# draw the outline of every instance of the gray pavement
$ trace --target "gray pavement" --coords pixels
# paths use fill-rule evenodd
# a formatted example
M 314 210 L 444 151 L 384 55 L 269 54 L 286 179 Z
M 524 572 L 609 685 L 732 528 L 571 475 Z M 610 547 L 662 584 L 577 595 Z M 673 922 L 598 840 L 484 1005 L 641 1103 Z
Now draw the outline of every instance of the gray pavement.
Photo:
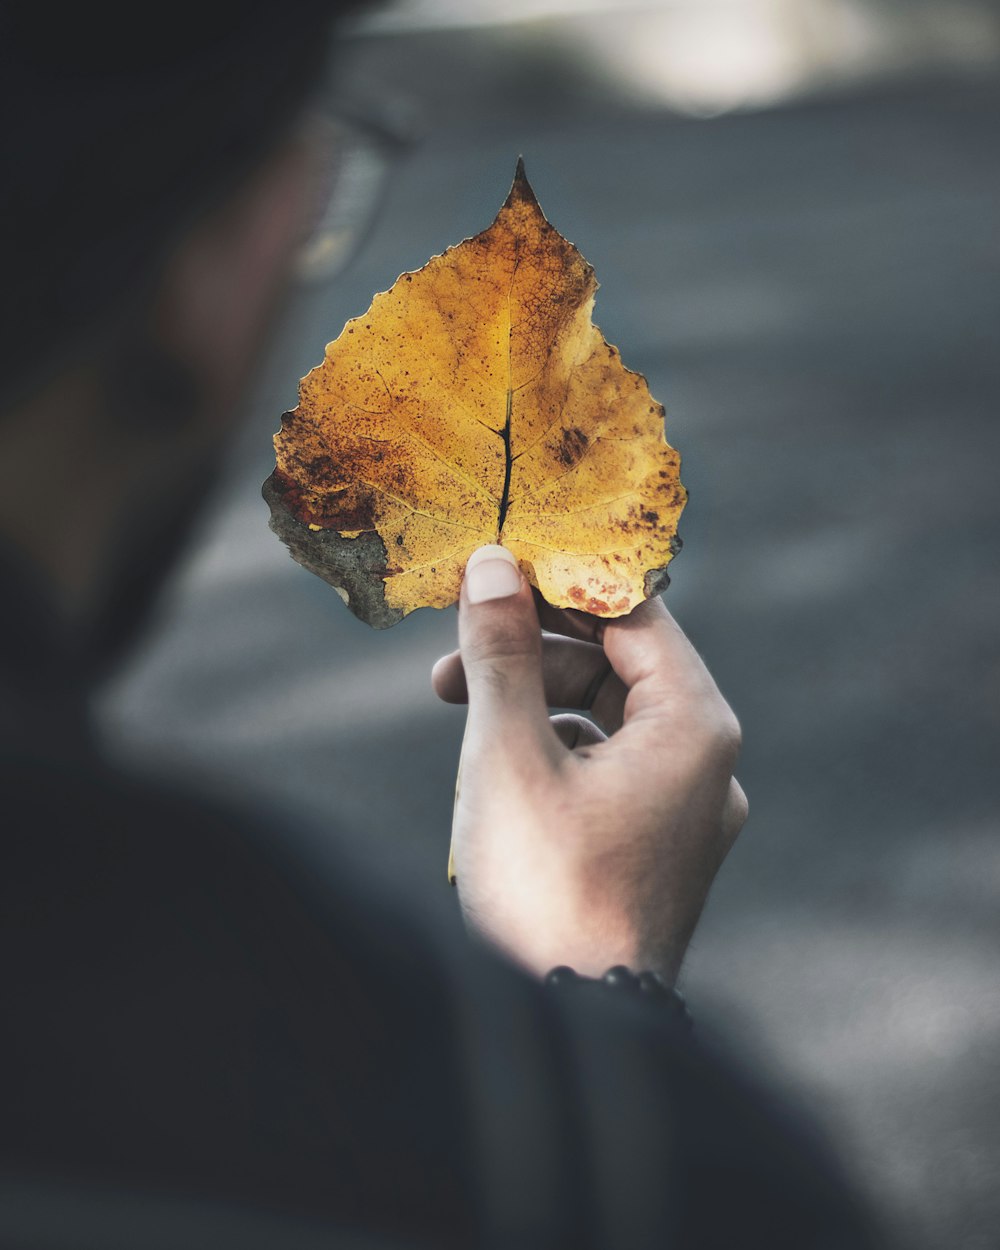
M 696 1013 L 802 1093 L 826 1123 L 901 1246 L 980 1250 L 1000 1245 L 1000 974 L 1000 831 L 998 817 L 1000 348 L 997 85 L 941 81 L 705 122 L 575 100 L 574 109 L 477 100 L 437 126 L 397 172 L 382 221 L 364 252 L 334 286 L 300 293 L 257 389 L 245 435 L 153 639 L 104 701 L 106 733 L 122 752 L 160 768 L 184 766 L 222 778 L 239 794 L 308 808 L 436 908 L 455 907 L 443 878 L 462 713 L 436 705 L 426 678 L 433 658 L 453 645 L 454 613 L 425 611 L 380 635 L 357 623 L 328 588 L 295 566 L 268 529 L 258 486 L 271 468 L 270 435 L 325 343 L 399 273 L 491 221 L 520 153 L 551 221 L 582 248 L 602 282 L 595 319 L 664 403 L 691 495 L 668 603 L 701 650 L 745 724 L 742 776 L 753 814 L 716 887 L 687 962 L 683 983 Z

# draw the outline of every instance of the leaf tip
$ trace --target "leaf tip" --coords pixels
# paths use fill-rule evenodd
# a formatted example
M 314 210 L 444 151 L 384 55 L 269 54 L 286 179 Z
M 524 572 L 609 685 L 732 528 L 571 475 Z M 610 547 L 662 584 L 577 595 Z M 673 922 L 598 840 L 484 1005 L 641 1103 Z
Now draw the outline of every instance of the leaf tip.
M 519 155 L 516 166 L 514 179 L 504 207 L 508 207 L 516 203 L 523 203 L 538 206 L 537 198 L 526 176 L 523 155 Z

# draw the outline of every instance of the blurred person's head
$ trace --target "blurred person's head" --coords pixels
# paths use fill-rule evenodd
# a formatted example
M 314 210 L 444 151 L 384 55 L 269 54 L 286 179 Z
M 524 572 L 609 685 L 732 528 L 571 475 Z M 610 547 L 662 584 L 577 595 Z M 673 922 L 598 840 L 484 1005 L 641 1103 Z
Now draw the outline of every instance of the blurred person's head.
M 328 60 L 330 21 L 357 4 L 329 0 L 292 6 L 217 3 L 189 9 L 60 10 L 25 5 L 0 8 L 0 50 L 3 314 L 0 377 L 0 549 L 30 570 L 63 639 L 85 664 L 95 667 L 118 648 L 161 578 L 213 473 L 277 304 L 311 208 L 316 158 L 301 122 Z

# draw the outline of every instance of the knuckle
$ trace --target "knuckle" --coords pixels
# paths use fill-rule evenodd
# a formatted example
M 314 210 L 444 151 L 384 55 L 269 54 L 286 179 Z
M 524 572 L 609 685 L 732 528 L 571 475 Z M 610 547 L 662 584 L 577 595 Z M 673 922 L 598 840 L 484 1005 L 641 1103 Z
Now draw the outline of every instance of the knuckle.
M 491 667 L 498 663 L 529 659 L 535 662 L 541 655 L 540 635 L 537 627 L 531 628 L 518 621 L 496 619 L 480 623 L 479 627 L 467 641 L 463 651 L 463 658 L 466 665 Z
M 700 731 L 698 737 L 704 760 L 718 766 L 721 770 L 731 774 L 739 756 L 742 744 L 742 731 L 738 720 L 728 705 L 720 701 L 719 705 L 709 708 L 702 708 L 702 713 L 698 720 Z
M 718 749 L 725 758 L 731 759 L 734 764 L 739 755 L 742 745 L 742 730 L 738 719 L 729 706 L 725 703 L 721 710 L 716 731 Z

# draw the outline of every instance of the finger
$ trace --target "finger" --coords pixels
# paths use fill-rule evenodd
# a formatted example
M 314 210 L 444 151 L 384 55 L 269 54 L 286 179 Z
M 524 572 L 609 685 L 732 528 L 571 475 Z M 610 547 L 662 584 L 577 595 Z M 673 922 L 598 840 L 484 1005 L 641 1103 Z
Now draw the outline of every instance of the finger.
M 606 735 L 591 721 L 579 715 L 566 713 L 551 717 L 550 723 L 558 738 L 568 749 L 573 750 L 598 744 L 607 740 Z
M 431 673 L 431 684 L 436 696 L 444 702 L 451 704 L 465 704 L 467 700 L 467 689 L 464 670 L 462 665 L 461 652 L 456 650 L 439 658 L 433 665 Z
M 609 734 L 621 727 L 627 690 L 615 673 L 603 649 L 593 644 L 551 635 L 542 635 L 543 681 L 547 706 L 573 708 L 592 712 L 599 725 Z M 466 681 L 460 652 L 455 652 L 438 660 L 432 671 L 432 684 L 439 698 L 448 703 L 465 703 L 467 699 Z
M 608 648 L 608 638 L 613 638 L 614 666 L 629 688 L 652 671 L 686 682 L 711 680 L 699 656 L 659 597 L 643 601 L 625 616 L 601 618 L 570 608 L 557 608 L 546 602 L 537 591 L 534 591 L 539 618 L 543 629 L 565 636 L 600 644 Z
M 701 658 L 659 598 L 654 598 L 639 604 L 628 616 L 606 620 L 604 628 L 604 648 L 615 671 L 629 691 L 625 728 L 653 734 L 660 733 L 668 720 L 675 726 L 683 725 L 700 739 L 702 729 L 732 747 L 731 769 L 735 762 L 739 739 L 739 726 Z
M 495 753 L 495 759 L 513 760 L 525 768 L 538 763 L 541 756 L 550 759 L 557 745 L 550 726 L 542 676 L 540 625 L 529 587 L 511 553 L 500 545 L 487 545 L 474 552 L 467 563 L 459 605 L 459 643 L 468 694 L 467 742 L 475 743 L 475 749 Z
M 740 738 L 739 725 L 703 662 L 659 597 L 641 602 L 629 615 L 616 618 L 597 618 L 573 609 L 554 608 L 538 596 L 539 614 L 543 627 L 558 633 L 602 643 L 614 670 L 629 693 L 625 726 L 630 736 L 666 743 L 664 730 L 682 726 L 690 730 L 689 739 L 692 746 L 710 746 L 722 767 L 731 771 L 737 759 Z
M 557 608 L 546 602 L 536 589 L 536 604 L 543 629 L 571 638 L 588 641 L 604 647 L 615 670 L 628 688 L 645 678 L 659 676 L 664 684 L 669 684 L 679 693 L 717 693 L 717 688 L 701 659 L 659 597 L 643 601 L 626 616 L 601 618 L 570 608 Z M 643 699 L 635 698 L 630 704 L 636 711 L 641 707 Z

